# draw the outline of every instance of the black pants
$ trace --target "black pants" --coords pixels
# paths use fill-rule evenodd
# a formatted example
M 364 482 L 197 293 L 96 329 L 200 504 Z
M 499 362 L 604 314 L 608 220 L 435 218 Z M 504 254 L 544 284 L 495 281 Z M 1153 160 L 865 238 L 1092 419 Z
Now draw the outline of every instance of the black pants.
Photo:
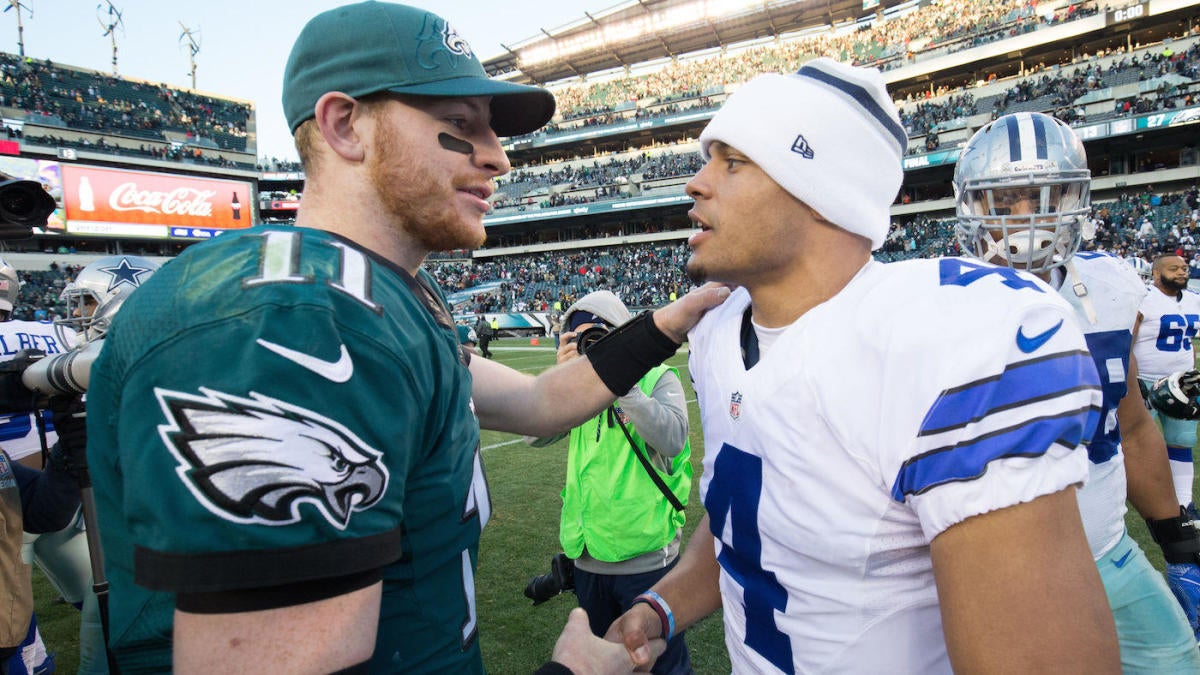
M 612 622 L 631 607 L 633 600 L 664 576 L 677 561 L 662 569 L 635 575 L 613 575 L 593 574 L 576 567 L 574 578 L 579 606 L 587 611 L 592 632 L 602 638 Z M 679 632 L 668 642 L 666 651 L 658 658 L 651 672 L 660 675 L 684 675 L 693 672 L 683 632 Z

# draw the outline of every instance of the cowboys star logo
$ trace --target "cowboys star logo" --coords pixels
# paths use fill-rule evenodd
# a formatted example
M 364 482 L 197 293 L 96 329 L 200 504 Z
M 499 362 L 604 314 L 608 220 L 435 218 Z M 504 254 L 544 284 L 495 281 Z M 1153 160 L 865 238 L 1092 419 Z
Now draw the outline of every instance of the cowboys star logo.
M 128 258 L 123 257 L 116 265 L 97 268 L 102 272 L 107 273 L 110 277 L 106 291 L 111 292 L 124 285 L 135 288 L 141 285 L 144 277 L 153 273 L 154 269 L 146 267 L 140 267 L 132 263 Z
M 729 414 L 732 420 L 736 421 L 741 417 L 743 396 L 740 392 L 734 392 L 731 396 L 729 410 Z
M 233 522 L 284 525 L 301 521 L 300 505 L 307 504 L 318 511 L 332 526 L 344 531 L 353 513 L 363 511 L 377 502 L 386 491 L 389 475 L 380 454 L 339 423 L 309 410 L 252 392 L 248 399 L 201 387 L 202 397 L 158 388 L 154 390 L 168 423 L 159 426 L 159 435 L 179 464 L 175 472 L 202 505 L 217 516 Z

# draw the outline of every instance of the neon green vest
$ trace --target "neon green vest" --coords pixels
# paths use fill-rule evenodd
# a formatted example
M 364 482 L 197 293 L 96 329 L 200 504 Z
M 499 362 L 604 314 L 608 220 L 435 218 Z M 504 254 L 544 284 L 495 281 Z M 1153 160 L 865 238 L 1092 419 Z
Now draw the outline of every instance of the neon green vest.
M 578 558 L 585 546 L 592 557 L 605 562 L 620 562 L 666 546 L 684 524 L 685 514 L 674 509 L 659 490 L 635 455 L 615 418 L 610 421 L 610 408 L 571 431 L 566 484 L 562 492 L 563 505 L 560 523 L 560 543 L 568 557 Z M 657 473 L 682 504 L 686 505 L 691 485 L 690 440 L 681 452 L 672 459 L 672 474 Z M 658 366 L 642 378 L 638 387 L 649 396 L 659 379 L 669 370 L 678 373 L 673 367 Z M 643 455 L 649 459 L 644 442 L 627 418 L 624 423 Z

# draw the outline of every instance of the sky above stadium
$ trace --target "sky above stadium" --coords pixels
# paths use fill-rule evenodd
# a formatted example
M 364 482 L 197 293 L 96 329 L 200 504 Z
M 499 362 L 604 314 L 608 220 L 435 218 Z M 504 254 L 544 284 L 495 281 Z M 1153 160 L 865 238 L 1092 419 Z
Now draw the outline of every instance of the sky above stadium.
M 280 100 L 280 79 L 290 46 L 306 21 L 323 10 L 349 3 L 343 0 L 111 0 L 122 16 L 123 28 L 116 31 L 118 74 L 182 87 L 190 87 L 189 47 L 180 24 L 193 30 L 201 48 L 197 54 L 196 89 L 253 101 L 257 112 L 258 155 L 293 160 L 296 156 L 283 116 Z M 538 33 L 540 28 L 551 29 L 618 4 L 620 0 L 409 0 L 411 4 L 433 10 L 449 20 L 483 60 L 504 52 L 500 44 L 514 45 Z M 25 56 L 108 72 L 112 72 L 112 41 L 103 35 L 110 20 L 107 0 L 20 0 L 33 13 L 21 12 Z M 18 54 L 18 23 L 15 9 L 0 14 L 0 51 Z

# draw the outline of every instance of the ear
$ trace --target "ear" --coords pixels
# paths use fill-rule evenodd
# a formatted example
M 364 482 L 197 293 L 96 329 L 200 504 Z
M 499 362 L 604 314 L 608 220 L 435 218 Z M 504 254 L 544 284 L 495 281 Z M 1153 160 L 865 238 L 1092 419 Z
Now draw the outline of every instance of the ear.
M 354 162 L 362 161 L 365 155 L 365 148 L 363 139 L 354 124 L 362 119 L 361 110 L 355 114 L 358 103 L 355 99 L 341 92 L 328 92 L 319 98 L 314 107 L 315 120 L 326 143 L 334 153 L 346 160 Z

